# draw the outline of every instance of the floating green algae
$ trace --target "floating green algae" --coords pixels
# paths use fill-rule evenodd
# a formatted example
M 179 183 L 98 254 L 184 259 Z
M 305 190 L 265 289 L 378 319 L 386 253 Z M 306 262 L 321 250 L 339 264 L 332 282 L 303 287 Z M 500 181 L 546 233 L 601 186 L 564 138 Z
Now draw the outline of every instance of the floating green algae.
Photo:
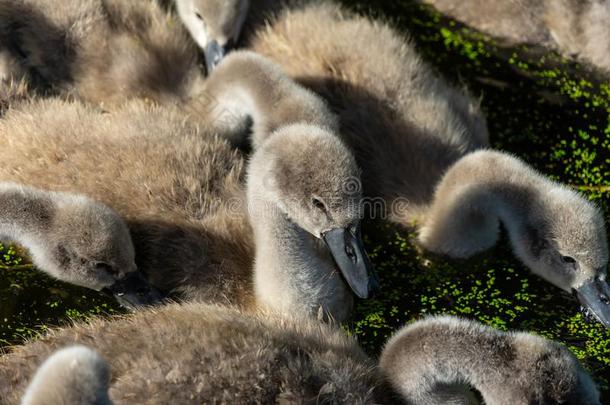
M 104 295 L 91 291 L 52 280 L 37 271 L 23 259 L 21 254 L 12 247 L 0 243 L 0 347 L 22 342 L 27 339 L 34 338 L 51 326 L 57 326 L 67 324 L 73 321 L 86 319 L 94 315 L 109 314 L 119 311 L 118 305 Z
M 586 69 L 557 55 L 529 47 L 505 48 L 490 38 L 467 28 L 411 1 L 382 0 L 372 1 L 345 1 L 360 12 L 389 19 L 399 28 L 409 32 L 424 57 L 448 79 L 469 89 L 474 96 L 479 97 L 488 120 L 493 146 L 516 154 L 555 179 L 581 190 L 604 209 L 606 220 L 610 219 L 610 84 Z M 359 302 L 355 319 L 348 327 L 371 355 L 376 355 L 388 337 L 399 327 L 430 314 L 451 314 L 472 318 L 501 329 L 518 329 L 530 331 L 565 344 L 590 370 L 604 391 L 604 403 L 610 403 L 610 333 L 598 325 L 583 322 L 575 298 L 530 274 L 511 254 L 505 240 L 489 252 L 466 261 L 450 260 L 420 253 L 415 247 L 412 235 L 402 229 L 385 224 L 367 224 L 367 245 L 381 278 L 382 292 L 375 300 Z M 0 246 L 0 346 L 22 342 L 24 338 L 33 337 L 50 326 L 60 325 L 101 313 L 116 313 L 119 307 L 103 295 L 53 281 L 39 274 L 26 263 L 14 249 Z

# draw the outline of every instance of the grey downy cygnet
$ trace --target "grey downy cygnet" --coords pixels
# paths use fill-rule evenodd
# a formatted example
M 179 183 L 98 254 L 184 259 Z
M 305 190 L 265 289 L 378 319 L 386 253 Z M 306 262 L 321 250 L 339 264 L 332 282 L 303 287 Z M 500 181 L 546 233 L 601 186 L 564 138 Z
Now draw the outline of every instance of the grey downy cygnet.
M 107 376 L 103 373 L 78 375 L 74 376 L 59 363 L 57 372 L 50 375 L 54 354 L 31 379 L 40 364 L 58 348 L 84 343 L 108 361 L 112 375 L 108 396 L 115 404 L 265 403 L 406 404 L 418 405 L 473 404 L 470 388 L 478 390 L 488 405 L 542 405 L 547 404 L 600 405 L 599 394 L 591 378 L 567 349 L 551 341 L 525 333 L 501 332 L 475 322 L 446 317 L 430 318 L 403 328 L 386 344 L 378 364 L 366 356 L 355 341 L 338 328 L 299 316 L 300 312 L 245 314 L 230 308 L 195 303 L 184 305 L 169 305 L 157 310 L 145 310 L 123 319 L 103 320 L 53 331 L 38 341 L 14 348 L 13 352 L 0 358 L 0 400 L 7 405 L 16 404 L 29 382 L 28 395 L 45 390 L 49 384 L 57 385 L 68 398 L 76 396 L 63 381 L 78 380 L 74 388 L 91 387 L 90 397 L 106 398 L 98 391 L 107 385 Z

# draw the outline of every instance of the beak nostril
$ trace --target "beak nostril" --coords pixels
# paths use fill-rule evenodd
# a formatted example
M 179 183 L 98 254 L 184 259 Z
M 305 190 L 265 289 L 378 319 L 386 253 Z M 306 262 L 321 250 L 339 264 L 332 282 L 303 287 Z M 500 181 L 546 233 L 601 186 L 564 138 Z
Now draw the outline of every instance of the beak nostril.
M 353 247 L 349 244 L 347 244 L 345 248 L 346 253 L 352 262 L 357 262 L 357 256 L 355 251 Z
M 351 289 L 359 298 L 365 299 L 371 296 L 371 279 L 374 275 L 371 264 L 368 260 L 361 238 L 354 234 L 347 228 L 336 228 L 325 232 L 322 237 L 344 280 Z

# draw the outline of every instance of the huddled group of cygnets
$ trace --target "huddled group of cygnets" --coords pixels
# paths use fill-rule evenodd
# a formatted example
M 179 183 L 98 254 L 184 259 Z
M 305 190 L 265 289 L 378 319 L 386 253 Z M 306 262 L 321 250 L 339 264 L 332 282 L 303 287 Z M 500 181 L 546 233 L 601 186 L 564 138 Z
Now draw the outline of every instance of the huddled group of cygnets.
M 388 341 L 378 361 L 371 360 L 337 325 L 351 316 L 354 297 L 370 298 L 379 283 L 367 256 L 360 233 L 361 219 L 378 214 L 362 203 L 367 198 L 382 199 L 387 219 L 415 231 L 422 249 L 456 258 L 466 258 L 494 246 L 504 224 L 514 253 L 532 272 L 578 297 L 591 316 L 610 328 L 610 288 L 606 279 L 608 252 L 604 220 L 599 210 L 579 194 L 543 175 L 515 156 L 489 148 L 485 118 L 473 98 L 436 75 L 405 37 L 386 24 L 354 14 L 329 0 L 174 0 L 0 0 L 0 234 L 26 248 L 36 268 L 62 281 L 112 294 L 133 313 L 57 329 L 0 356 L 0 403 L 21 404 L 345 403 L 468 404 L 475 402 L 474 388 L 487 404 L 601 404 L 596 385 L 578 361 L 562 345 L 525 333 L 507 333 L 454 317 L 431 317 L 406 326 Z

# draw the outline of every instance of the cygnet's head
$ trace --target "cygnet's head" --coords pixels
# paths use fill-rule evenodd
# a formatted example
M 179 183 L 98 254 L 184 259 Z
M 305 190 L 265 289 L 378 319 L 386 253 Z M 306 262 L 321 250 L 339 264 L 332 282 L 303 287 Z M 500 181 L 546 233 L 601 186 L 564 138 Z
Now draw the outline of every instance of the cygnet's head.
M 34 263 L 42 270 L 63 281 L 99 291 L 104 290 L 113 294 L 121 304 L 129 308 L 156 303 L 161 298 L 158 292 L 148 283 L 137 269 L 135 262 L 135 253 L 128 227 L 115 211 L 104 205 L 83 196 L 59 193 L 50 193 L 54 209 L 48 210 L 49 216 L 45 221 L 43 235 L 29 236 L 36 240 L 28 244 Z
M 601 322 L 610 328 L 610 288 L 606 280 L 608 260 L 608 250 L 605 223 L 601 212 L 591 203 L 576 192 L 565 187 L 555 184 L 549 190 L 541 193 L 541 200 L 532 206 L 528 214 L 526 229 L 513 239 L 517 254 L 534 272 L 563 289 L 576 294 L 584 307 Z
M 45 252 L 34 252 L 33 254 L 43 255 L 50 273 L 67 282 L 100 291 L 112 285 L 127 274 L 136 270 L 134 249 L 127 226 L 115 212 L 106 206 L 84 197 L 64 195 L 57 199 L 55 215 L 51 218 L 52 224 L 47 235 L 49 245 Z
M 37 371 L 28 388 L 22 400 L 22 405 L 111 405 L 111 401 L 108 395 L 109 381 L 109 368 L 105 361 L 95 352 L 85 347 L 75 346 L 60 350 L 49 357 Z
M 269 210 L 279 210 L 290 221 L 311 235 L 324 241 L 347 282 L 358 296 L 365 298 L 376 288 L 376 280 L 362 242 L 360 231 L 362 212 L 362 193 L 360 179 L 360 171 L 352 154 L 337 136 L 316 126 L 301 124 L 286 126 L 272 134 L 255 153 L 249 165 L 248 193 L 249 200 L 267 202 L 253 214 L 253 221 L 262 220 L 259 216 L 274 215 L 278 214 Z
M 176 5 L 180 17 L 196 42 L 202 49 L 205 54 L 208 71 L 212 70 L 232 47 L 237 43 L 247 16 L 250 4 L 250 0 L 176 0 Z

